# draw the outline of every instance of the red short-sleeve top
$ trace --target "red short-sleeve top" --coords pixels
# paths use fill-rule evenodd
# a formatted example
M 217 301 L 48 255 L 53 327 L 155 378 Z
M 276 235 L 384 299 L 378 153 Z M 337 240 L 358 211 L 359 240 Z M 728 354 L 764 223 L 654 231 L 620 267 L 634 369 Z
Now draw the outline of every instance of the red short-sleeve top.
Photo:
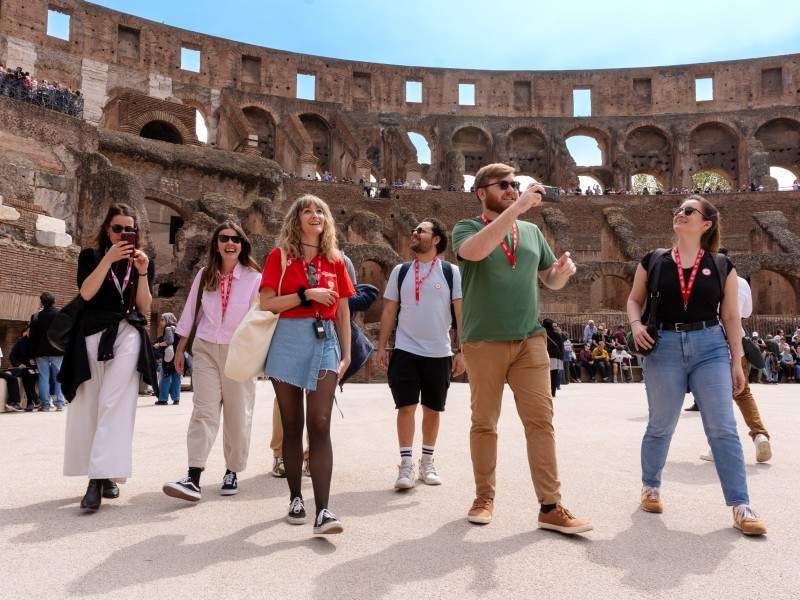
M 291 257 L 287 258 L 286 271 L 279 290 L 277 289 L 281 276 L 281 256 L 279 248 L 275 248 L 268 254 L 264 266 L 260 288 L 268 287 L 275 291 L 277 295 L 286 295 L 296 293 L 301 286 L 307 289 L 314 287 L 323 287 L 336 291 L 339 298 L 347 298 L 355 295 L 355 290 L 348 274 L 343 260 L 330 261 L 320 254 L 310 261 L 314 268 L 318 281 L 316 286 L 312 286 L 309 281 L 308 264 L 305 260 Z M 319 313 L 322 319 L 330 320 L 335 318 L 338 302 L 328 307 L 313 301 L 310 307 L 299 306 L 282 312 L 280 318 L 301 318 L 314 317 Z

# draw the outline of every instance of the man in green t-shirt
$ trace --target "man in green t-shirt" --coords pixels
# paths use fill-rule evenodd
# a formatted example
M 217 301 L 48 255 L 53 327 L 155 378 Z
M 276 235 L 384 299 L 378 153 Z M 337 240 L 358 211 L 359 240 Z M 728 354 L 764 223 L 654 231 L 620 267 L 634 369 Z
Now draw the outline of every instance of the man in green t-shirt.
M 462 347 L 471 389 L 471 414 L 470 446 L 477 495 L 467 516 L 472 523 L 490 523 L 494 511 L 497 428 L 504 385 L 508 383 L 514 393 L 518 412 L 524 425 L 531 476 L 541 509 L 538 518 L 539 527 L 570 534 L 592 530 L 589 521 L 576 518 L 560 504 L 560 483 L 558 479 L 550 388 L 550 367 L 544 331 L 538 321 L 539 297 L 537 278 L 550 289 L 561 289 L 577 269 L 567 253 L 556 259 L 538 227 L 533 223 L 517 220 L 519 216 L 541 203 L 543 188 L 535 184 L 520 196 L 513 167 L 500 163 L 483 166 L 475 176 L 475 189 L 482 206 L 481 217 L 462 220 L 455 225 L 452 236 L 462 276 Z

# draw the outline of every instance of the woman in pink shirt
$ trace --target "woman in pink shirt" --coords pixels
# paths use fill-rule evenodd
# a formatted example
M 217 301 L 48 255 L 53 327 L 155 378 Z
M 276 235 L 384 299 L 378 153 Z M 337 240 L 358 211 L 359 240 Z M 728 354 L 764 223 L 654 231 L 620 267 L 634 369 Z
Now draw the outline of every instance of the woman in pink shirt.
M 175 353 L 175 370 L 183 375 L 184 353 L 191 332 L 196 328 L 192 349 L 193 363 L 193 409 L 187 433 L 189 475 L 182 480 L 165 483 L 162 489 L 169 496 L 196 502 L 201 498 L 200 477 L 219 429 L 221 409 L 224 416 L 223 437 L 226 468 L 220 492 L 224 496 L 238 493 L 237 473 L 244 470 L 248 459 L 255 392 L 254 379 L 241 383 L 225 377 L 224 370 L 229 343 L 235 330 L 253 303 L 258 299 L 261 276 L 258 266 L 251 255 L 251 243 L 239 224 L 227 220 L 216 228 L 210 242 L 206 266 L 196 275 L 176 330 L 181 339 Z M 202 294 L 199 314 L 195 315 L 197 294 Z

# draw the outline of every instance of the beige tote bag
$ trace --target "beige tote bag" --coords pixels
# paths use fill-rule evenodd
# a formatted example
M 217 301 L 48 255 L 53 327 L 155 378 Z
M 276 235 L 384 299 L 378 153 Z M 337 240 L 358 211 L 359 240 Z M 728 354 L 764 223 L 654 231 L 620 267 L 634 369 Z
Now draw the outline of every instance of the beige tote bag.
M 260 309 L 260 301 L 256 300 L 236 329 L 230 341 L 224 372 L 226 377 L 239 382 L 243 382 L 263 374 L 269 347 L 280 315 Z M 286 269 L 287 259 L 285 254 L 281 249 L 281 259 L 282 271 L 277 292 L 278 296 Z

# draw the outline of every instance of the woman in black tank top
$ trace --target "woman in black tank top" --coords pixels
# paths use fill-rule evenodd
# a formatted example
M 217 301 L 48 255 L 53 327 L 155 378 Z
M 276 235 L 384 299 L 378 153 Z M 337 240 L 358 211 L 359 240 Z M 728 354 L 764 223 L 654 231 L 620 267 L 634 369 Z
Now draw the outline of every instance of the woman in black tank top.
M 741 348 L 737 274 L 728 258 L 716 254 L 720 243 L 720 214 L 716 208 L 701 196 L 691 195 L 673 211 L 674 246 L 667 251 L 656 250 L 646 254 L 637 268 L 627 307 L 636 348 L 653 350 L 642 359 L 649 411 L 648 423 L 641 447 L 642 479 L 641 506 L 644 511 L 661 513 L 663 509 L 660 493 L 661 475 L 687 390 L 692 392 L 700 409 L 705 432 L 711 447 L 726 503 L 733 508 L 734 527 L 751 536 L 766 533 L 766 527 L 750 508 L 743 454 L 733 413 L 733 395 L 743 389 L 745 380 L 740 361 Z M 649 330 L 642 322 L 642 309 L 648 296 L 648 273 L 657 279 L 655 313 L 646 320 L 656 328 Z M 732 334 L 727 340 L 719 321 Z

